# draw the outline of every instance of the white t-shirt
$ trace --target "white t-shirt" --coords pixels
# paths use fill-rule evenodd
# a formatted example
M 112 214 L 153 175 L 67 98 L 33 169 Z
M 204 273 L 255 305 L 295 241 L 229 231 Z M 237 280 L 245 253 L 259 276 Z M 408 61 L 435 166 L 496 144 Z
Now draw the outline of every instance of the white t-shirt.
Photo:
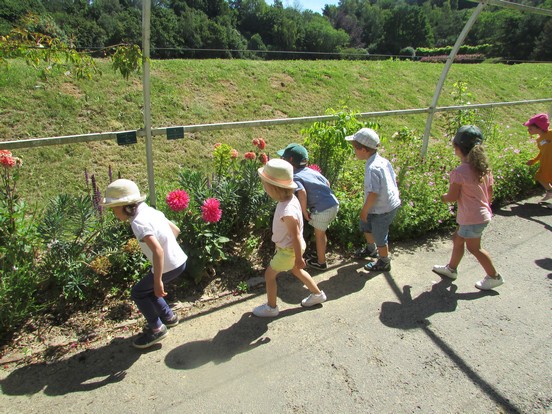
M 132 230 L 140 245 L 143 252 L 152 264 L 153 270 L 153 253 L 146 243 L 142 241 L 145 237 L 150 235 L 155 236 L 162 247 L 164 252 L 164 262 L 163 273 L 166 273 L 184 264 L 187 260 L 187 256 L 181 248 L 176 239 L 167 219 L 163 213 L 151 207 L 144 203 L 140 203 L 137 208 L 137 212 L 130 222 Z
M 396 175 L 393 168 L 388 160 L 376 153 L 367 160 L 365 168 L 364 187 L 364 201 L 369 193 L 372 192 L 378 194 L 376 201 L 370 210 L 368 214 L 382 214 L 387 213 L 400 206 L 401 202 L 399 196 L 399 192 L 396 180 Z
M 293 217 L 298 221 L 300 228 L 300 235 L 302 240 L 303 228 L 303 217 L 300 203 L 295 194 L 290 200 L 279 202 L 278 203 L 274 214 L 272 230 L 273 234 L 272 239 L 276 246 L 282 248 L 288 248 L 292 247 L 292 240 L 287 228 L 286 224 L 282 219 L 289 216 Z M 302 245 L 304 245 L 304 241 L 301 241 Z

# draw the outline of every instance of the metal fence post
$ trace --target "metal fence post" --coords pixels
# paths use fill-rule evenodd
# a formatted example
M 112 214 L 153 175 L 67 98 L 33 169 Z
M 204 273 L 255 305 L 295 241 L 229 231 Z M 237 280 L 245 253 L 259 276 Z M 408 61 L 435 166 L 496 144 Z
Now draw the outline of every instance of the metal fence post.
M 144 0 L 143 3 L 142 29 L 143 67 L 143 85 L 144 107 L 144 125 L 146 144 L 146 154 L 148 178 L 149 194 L 150 205 L 155 207 L 156 201 L 154 178 L 152 142 L 151 123 L 151 107 L 150 84 L 150 29 L 151 7 L 151 0 Z

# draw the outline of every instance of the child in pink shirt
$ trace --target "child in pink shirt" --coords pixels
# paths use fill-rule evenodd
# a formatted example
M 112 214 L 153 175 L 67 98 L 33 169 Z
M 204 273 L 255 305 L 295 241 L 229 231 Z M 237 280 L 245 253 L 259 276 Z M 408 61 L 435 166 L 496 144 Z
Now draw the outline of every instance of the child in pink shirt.
M 445 203 L 454 202 L 458 203 L 457 219 L 458 227 L 453 236 L 453 250 L 448 265 L 434 265 L 433 272 L 453 280 L 457 279 L 457 268 L 464 254 L 465 248 L 473 254 L 486 272 L 486 276 L 475 284 L 478 289 L 485 290 L 491 290 L 503 284 L 504 280 L 495 268 L 488 252 L 481 247 L 481 237 L 484 230 L 491 220 L 492 214 L 491 209 L 493 178 L 486 155 L 482 146 L 483 136 L 478 127 L 469 125 L 460 127 L 453 140 L 455 154 L 463 163 L 450 173 L 449 191 L 441 197 Z
M 552 132 L 549 128 L 550 122 L 547 114 L 542 113 L 533 116 L 523 125 L 527 127 L 529 135 L 537 135 L 536 141 L 539 151 L 538 155 L 534 158 L 526 162 L 528 166 L 539 162 L 539 167 L 534 178 L 545 188 L 546 192 L 541 202 L 545 202 L 552 199 Z M 544 206 L 550 208 L 549 204 L 545 203 Z

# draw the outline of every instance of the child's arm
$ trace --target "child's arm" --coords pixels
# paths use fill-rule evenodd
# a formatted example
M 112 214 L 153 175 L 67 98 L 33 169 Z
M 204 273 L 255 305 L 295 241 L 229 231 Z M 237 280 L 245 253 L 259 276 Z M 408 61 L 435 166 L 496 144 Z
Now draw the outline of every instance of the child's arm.
M 370 210 L 375 203 L 378 196 L 378 194 L 374 192 L 369 192 L 360 213 L 360 219 L 365 222 L 367 221 L 368 214 Z
M 180 230 L 172 221 L 168 220 L 169 225 L 176 239 L 180 233 Z
M 156 237 L 152 235 L 148 235 L 141 240 L 150 248 L 153 253 L 154 284 L 154 292 L 155 296 L 159 297 L 163 297 L 167 295 L 164 289 L 162 279 L 164 264 L 164 251 L 161 245 Z
M 461 186 L 460 184 L 451 182 L 449 185 L 449 189 L 448 192 L 441 196 L 441 200 L 446 203 L 454 202 L 458 200 L 460 194 Z
M 295 258 L 295 267 L 302 269 L 306 267 L 306 264 L 302 256 L 301 241 L 300 227 L 298 221 L 294 217 L 290 216 L 286 216 L 281 218 L 286 225 L 289 234 L 292 240 L 292 245 L 294 250 Z
M 297 197 L 300 203 L 303 214 L 305 220 L 310 221 L 310 215 L 307 208 L 307 194 L 304 188 L 300 190 L 298 190 L 295 194 Z

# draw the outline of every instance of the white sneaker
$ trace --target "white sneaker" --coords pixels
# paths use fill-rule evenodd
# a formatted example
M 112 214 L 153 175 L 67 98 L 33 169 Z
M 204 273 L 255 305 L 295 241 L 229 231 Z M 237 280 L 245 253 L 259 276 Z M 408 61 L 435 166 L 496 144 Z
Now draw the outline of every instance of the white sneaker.
M 542 202 L 546 201 L 552 198 L 552 190 L 549 190 L 548 192 L 547 190 L 542 200 L 540 201 Z
M 447 265 L 434 265 L 432 269 L 432 271 L 438 274 L 438 275 L 446 277 L 452 280 L 456 280 L 458 276 L 458 274 L 457 270 L 453 270 Z
M 278 305 L 274 308 L 270 307 L 266 302 L 265 304 L 255 307 L 252 312 L 255 316 L 262 317 L 273 317 L 278 316 L 279 312 Z
M 308 297 L 302 300 L 301 305 L 301 306 L 306 307 L 310 307 L 324 302 L 328 299 L 327 298 L 324 292 L 322 290 L 320 294 L 315 294 L 311 293 Z
M 481 280 L 479 281 L 475 284 L 475 287 L 481 290 L 491 290 L 503 284 L 505 280 L 501 277 L 503 276 L 498 275 L 498 278 L 494 278 L 487 275 Z

